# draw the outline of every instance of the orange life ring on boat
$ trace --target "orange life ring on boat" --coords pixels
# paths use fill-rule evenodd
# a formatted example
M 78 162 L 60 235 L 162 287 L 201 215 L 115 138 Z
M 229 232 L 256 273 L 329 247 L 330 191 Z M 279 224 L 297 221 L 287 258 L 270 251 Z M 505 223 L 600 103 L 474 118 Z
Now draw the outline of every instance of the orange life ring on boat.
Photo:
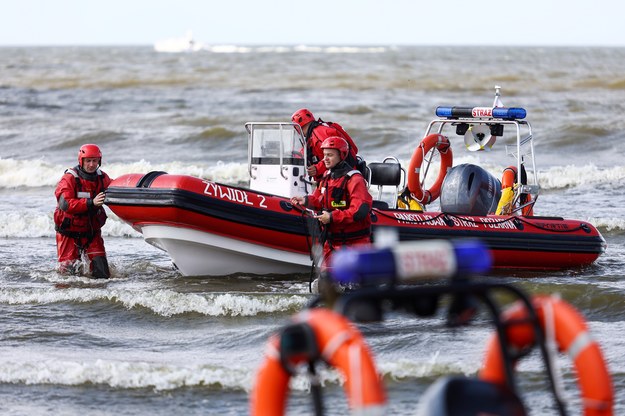
M 517 168 L 514 166 L 509 166 L 503 170 L 501 184 L 501 188 L 503 189 L 511 187 L 513 187 L 516 181 L 517 172 Z
M 422 205 L 427 204 L 435 200 L 440 196 L 441 186 L 448 170 L 452 166 L 453 160 L 453 155 L 448 138 L 440 134 L 435 134 L 429 135 L 422 139 L 421 143 L 415 150 L 410 161 L 408 172 L 407 185 L 409 190 Z M 424 190 L 421 184 L 420 175 L 421 166 L 426 154 L 435 147 L 438 150 L 441 158 L 440 169 L 438 176 L 436 180 L 430 189 Z
M 375 367 L 372 357 L 361 333 L 343 316 L 329 309 L 317 308 L 304 311 L 294 317 L 295 323 L 307 323 L 313 331 L 321 357 L 325 362 L 339 370 L 345 378 L 345 389 L 350 408 L 357 412 L 365 412 L 385 408 L 386 398 L 384 387 Z M 285 411 L 290 375 L 281 363 L 279 347 L 279 337 L 275 334 L 268 342 L 265 359 L 258 372 L 251 396 L 251 415 L 283 415 Z
M 515 184 L 517 180 L 517 166 L 509 166 L 503 170 L 501 184 L 501 189 L 512 188 Z M 532 198 L 530 194 L 522 194 L 525 195 L 524 200 L 521 204 L 529 204 L 524 206 L 521 211 L 523 216 L 533 216 L 533 209 Z M 524 177 L 525 173 L 521 176 Z
M 555 333 L 554 337 L 560 351 L 567 352 L 575 366 L 578 377 L 578 384 L 582 398 L 582 404 L 585 416 L 611 416 L 613 412 L 614 393 L 611 378 L 599 346 L 590 336 L 585 320 L 577 310 L 563 300 L 550 296 L 535 296 L 532 301 L 542 328 L 548 333 L 550 324 Z M 503 319 L 508 325 L 506 331 L 509 343 L 514 347 L 520 349 L 531 347 L 535 341 L 532 327 L 528 320 L 529 315 L 527 309 L 520 301 L 504 312 Z M 500 345 L 496 333 L 488 342 L 484 363 L 479 375 L 479 379 L 499 384 L 505 384 L 506 377 Z

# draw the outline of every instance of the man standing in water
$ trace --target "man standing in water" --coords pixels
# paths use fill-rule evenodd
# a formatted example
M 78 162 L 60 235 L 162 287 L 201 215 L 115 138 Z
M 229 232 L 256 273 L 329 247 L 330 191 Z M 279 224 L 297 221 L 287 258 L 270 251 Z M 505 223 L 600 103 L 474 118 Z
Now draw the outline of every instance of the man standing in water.
M 99 169 L 102 159 L 102 154 L 98 146 L 91 144 L 84 144 L 78 151 L 78 165 L 73 168 L 67 169 L 56 187 L 55 194 L 57 205 L 54 215 L 59 271 L 63 274 L 75 274 L 79 272 L 80 261 L 83 254 L 87 255 L 90 261 L 90 268 L 91 276 L 95 278 L 109 278 L 110 274 L 103 240 L 101 234 L 101 228 L 105 223 L 107 216 L 103 206 L 105 196 L 104 191 L 110 185 L 111 180 L 108 175 Z
M 372 206 L 372 197 L 368 191 L 365 180 L 361 173 L 345 161 L 349 152 L 349 147 L 347 141 L 341 137 L 335 136 L 325 139 L 321 146 L 324 156 L 323 160 L 326 170 L 318 186 L 311 195 L 293 197 L 290 202 L 295 205 L 302 205 L 321 212 L 315 216 L 325 229 L 325 240 L 323 249 L 324 265 L 327 267 L 329 257 L 334 250 L 344 246 L 350 246 L 367 244 L 371 243 L 371 222 L 370 213 Z

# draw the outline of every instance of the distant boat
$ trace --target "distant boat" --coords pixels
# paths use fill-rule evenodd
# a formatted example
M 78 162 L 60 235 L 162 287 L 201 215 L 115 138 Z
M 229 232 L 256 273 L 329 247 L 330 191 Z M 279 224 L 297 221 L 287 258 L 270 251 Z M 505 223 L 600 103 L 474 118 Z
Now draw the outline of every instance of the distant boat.
M 194 52 L 203 49 L 203 44 L 195 41 L 193 37 L 192 31 L 187 31 L 184 37 L 172 38 L 162 40 L 155 42 L 154 46 L 154 50 L 158 52 L 174 53 L 185 52 Z

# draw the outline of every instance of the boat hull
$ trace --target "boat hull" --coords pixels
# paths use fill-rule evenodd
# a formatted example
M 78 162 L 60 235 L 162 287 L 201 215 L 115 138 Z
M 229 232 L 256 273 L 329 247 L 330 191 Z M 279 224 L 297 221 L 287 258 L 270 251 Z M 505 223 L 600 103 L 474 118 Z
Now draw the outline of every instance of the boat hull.
M 257 274 L 281 274 L 304 273 L 310 270 L 311 262 L 309 254 L 290 252 L 260 245 L 181 226 L 152 224 L 144 224 L 141 229 L 145 240 L 156 247 L 161 248 L 169 254 L 173 262 L 183 275 L 191 276 L 206 275 L 228 275 L 236 273 Z
M 169 175 L 162 172 L 152 172 L 146 175 L 136 174 L 125 175 L 115 179 L 107 191 L 106 203 L 115 214 L 143 234 L 147 242 L 167 252 L 182 274 L 191 276 L 242 273 L 265 274 L 285 274 L 309 271 L 312 265 L 310 257 L 310 239 L 306 217 L 300 210 L 293 207 L 286 198 L 181 175 Z M 535 269 L 540 270 L 561 269 L 585 266 L 594 262 L 605 251 L 605 241 L 596 228 L 587 222 L 551 217 L 473 216 L 388 209 L 373 209 L 373 229 L 388 228 L 396 231 L 401 241 L 436 239 L 480 238 L 493 253 L 494 268 Z

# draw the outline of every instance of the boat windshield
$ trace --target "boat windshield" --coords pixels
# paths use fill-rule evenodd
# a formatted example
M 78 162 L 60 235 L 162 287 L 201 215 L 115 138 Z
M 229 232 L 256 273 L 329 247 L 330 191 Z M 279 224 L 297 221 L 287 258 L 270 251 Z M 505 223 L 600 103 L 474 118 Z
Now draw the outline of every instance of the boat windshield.
M 251 161 L 255 164 L 273 164 L 304 165 L 304 158 L 305 146 L 303 146 L 303 138 L 300 127 L 291 123 L 247 123 L 246 127 L 249 133 L 250 137 L 249 149 L 251 153 Z

